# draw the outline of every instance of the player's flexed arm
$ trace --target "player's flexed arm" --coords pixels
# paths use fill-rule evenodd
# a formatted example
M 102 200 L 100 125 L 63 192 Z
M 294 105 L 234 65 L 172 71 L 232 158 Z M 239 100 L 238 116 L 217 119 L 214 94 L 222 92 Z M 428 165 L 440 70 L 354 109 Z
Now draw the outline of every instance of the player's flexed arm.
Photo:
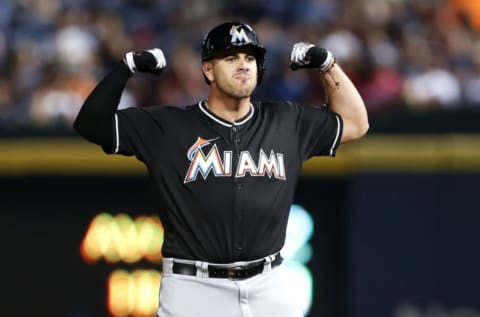
M 103 146 L 110 149 L 113 145 L 114 139 L 112 125 L 113 119 L 119 103 L 124 88 L 129 78 L 137 71 L 143 72 L 158 73 L 165 67 L 166 63 L 163 52 L 159 48 L 149 50 L 140 52 L 130 52 L 125 55 L 124 61 L 103 78 L 88 97 L 84 103 L 74 123 L 74 129 L 83 137 L 89 141 Z
M 343 125 L 343 133 L 341 139 L 341 143 L 343 143 L 360 138 L 366 133 L 369 127 L 367 112 L 362 98 L 353 84 L 337 63 L 331 52 L 323 48 L 320 48 L 310 43 L 302 42 L 294 44 L 290 57 L 291 67 L 294 70 L 301 68 L 315 68 L 319 70 L 323 77 L 329 106 L 331 110 L 337 113 L 342 117 Z

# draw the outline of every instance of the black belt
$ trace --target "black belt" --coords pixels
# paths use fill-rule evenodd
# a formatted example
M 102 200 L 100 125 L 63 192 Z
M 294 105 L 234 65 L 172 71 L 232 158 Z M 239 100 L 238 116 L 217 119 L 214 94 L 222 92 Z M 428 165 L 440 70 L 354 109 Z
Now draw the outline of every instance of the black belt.
M 208 264 L 208 276 L 211 278 L 227 278 L 232 280 L 236 280 L 245 279 L 261 273 L 263 272 L 266 261 L 265 259 L 243 265 L 228 267 L 216 264 Z M 195 276 L 197 275 L 197 267 L 193 264 L 174 262 L 172 270 L 176 274 Z M 280 254 L 276 254 L 274 259 L 271 263 L 271 267 L 273 268 L 281 264 L 283 260 Z

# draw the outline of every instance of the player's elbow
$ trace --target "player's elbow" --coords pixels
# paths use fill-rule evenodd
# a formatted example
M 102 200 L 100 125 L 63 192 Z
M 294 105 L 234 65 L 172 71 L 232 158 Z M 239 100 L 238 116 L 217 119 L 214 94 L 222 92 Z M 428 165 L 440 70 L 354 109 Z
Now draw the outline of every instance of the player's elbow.
M 367 119 L 359 121 L 354 121 L 344 120 L 343 135 L 342 133 L 341 143 L 344 143 L 360 139 L 361 138 L 368 132 L 369 128 L 369 123 Z
M 109 148 L 113 147 L 113 141 L 114 137 L 113 135 L 111 119 L 106 119 L 98 118 L 94 116 L 90 117 L 85 113 L 80 112 L 76 119 L 74 120 L 73 125 L 74 130 L 83 138 L 88 141 L 92 143 L 97 144 Z
M 73 127 L 74 131 L 75 131 L 80 135 L 81 135 L 82 127 L 80 121 L 79 123 L 78 115 L 77 117 L 74 121 L 73 123 Z
M 351 140 L 357 140 L 363 137 L 367 133 L 369 129 L 369 125 L 368 121 L 364 121 L 366 122 L 359 123 L 355 128 L 351 135 Z
M 73 128 L 76 133 L 82 137 L 88 139 L 88 138 L 91 133 L 91 129 L 92 129 L 91 125 L 88 124 L 87 120 L 84 120 L 81 115 L 78 115 L 74 121 L 73 124 Z
M 352 119 L 353 119 L 354 131 L 354 140 L 359 139 L 365 135 L 368 131 L 369 130 L 369 126 L 368 113 L 367 113 L 365 104 L 364 104 L 362 100 L 361 102 L 357 108 L 358 108 L 358 112 L 356 114 Z
M 356 140 L 364 136 L 368 132 L 369 128 L 369 124 L 368 120 L 366 120 L 364 121 L 358 125 L 357 130 Z

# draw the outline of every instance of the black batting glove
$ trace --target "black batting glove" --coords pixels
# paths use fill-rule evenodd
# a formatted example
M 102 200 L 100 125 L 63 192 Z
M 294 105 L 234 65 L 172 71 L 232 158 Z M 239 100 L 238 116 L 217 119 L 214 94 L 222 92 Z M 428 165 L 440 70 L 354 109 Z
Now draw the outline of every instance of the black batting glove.
M 129 68 L 132 73 L 134 73 L 138 71 L 142 72 L 146 72 L 155 74 L 159 74 L 166 65 L 166 61 L 162 50 L 158 48 L 151 49 L 139 52 L 129 52 L 125 55 L 124 62 Z
M 292 70 L 296 70 L 302 68 L 315 68 L 322 72 L 326 72 L 334 65 L 335 61 L 333 54 L 329 51 L 323 48 L 318 47 L 313 44 L 306 42 L 299 42 L 294 45 L 292 49 L 290 57 L 291 67 Z

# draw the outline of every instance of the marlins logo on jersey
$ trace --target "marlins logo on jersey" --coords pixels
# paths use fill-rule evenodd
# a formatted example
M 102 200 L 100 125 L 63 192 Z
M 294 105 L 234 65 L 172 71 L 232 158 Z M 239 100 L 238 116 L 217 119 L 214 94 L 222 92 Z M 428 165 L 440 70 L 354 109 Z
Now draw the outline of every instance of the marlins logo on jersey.
M 232 151 L 224 151 L 221 156 L 216 143 L 213 142 L 220 138 L 206 139 L 199 137 L 187 152 L 187 156 L 190 162 L 190 165 L 185 177 L 184 183 L 196 181 L 199 173 L 205 179 L 211 174 L 215 177 L 227 177 L 231 176 L 240 177 L 244 177 L 248 174 L 252 176 L 266 176 L 282 180 L 286 179 L 284 156 L 282 153 L 275 153 L 272 149 L 268 155 L 263 149 L 259 149 L 258 161 L 255 163 L 249 151 L 242 151 L 238 158 L 238 163 L 235 172 L 232 171 L 233 167 L 233 158 Z M 204 148 L 212 144 L 207 154 L 205 154 Z
M 232 25 L 231 29 L 230 30 L 231 39 L 231 43 L 235 45 L 241 45 L 245 44 L 252 43 L 252 41 L 247 35 L 244 30 L 243 25 Z

